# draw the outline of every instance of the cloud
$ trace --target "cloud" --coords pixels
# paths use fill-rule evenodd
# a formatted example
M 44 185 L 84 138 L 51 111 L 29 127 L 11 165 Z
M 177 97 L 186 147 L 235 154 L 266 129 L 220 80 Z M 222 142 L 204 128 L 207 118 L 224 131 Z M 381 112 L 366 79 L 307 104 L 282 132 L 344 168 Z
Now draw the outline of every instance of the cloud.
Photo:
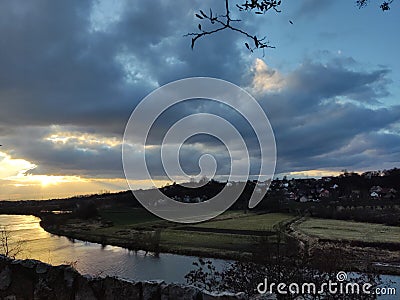
M 303 18 L 306 17 L 315 17 L 323 11 L 327 10 L 331 5 L 332 7 L 332 1 L 328 0 L 303 0 L 295 13 L 295 16 Z
M 19 174 L 23 174 L 33 169 L 37 166 L 23 159 L 14 159 L 9 155 L 3 152 L 0 152 L 0 178 L 8 178 L 14 176 L 18 176 Z
M 321 168 L 338 168 L 343 167 L 363 169 L 369 165 L 379 167 L 382 162 L 377 161 L 372 153 L 379 152 L 383 158 L 386 153 L 391 158 L 391 148 L 398 147 L 398 134 L 390 135 L 381 131 L 385 128 L 389 128 L 400 122 L 400 106 L 386 106 L 380 105 L 389 93 L 388 88 L 390 81 L 388 77 L 390 73 L 388 69 L 379 69 L 371 71 L 353 70 L 353 64 L 346 65 L 346 61 L 353 62 L 353 59 L 346 59 L 340 64 L 329 62 L 325 64 L 313 61 L 307 61 L 285 76 L 286 87 L 280 92 L 273 94 L 266 94 L 259 100 L 269 117 L 275 132 L 278 150 L 278 172 L 310 170 Z M 386 145 L 375 142 L 368 142 L 362 160 L 337 150 L 356 145 L 361 146 L 360 136 L 379 135 L 381 140 L 387 141 Z
M 278 92 L 284 87 L 285 83 L 283 76 L 276 70 L 269 67 L 264 61 L 260 59 L 256 59 L 253 67 L 252 72 L 254 73 L 251 88 L 254 93 L 258 94 L 263 93 L 274 92 Z
M 43 0 L 33 6 L 17 0 L 12 3 L 3 3 L 0 16 L 5 25 L 0 30 L 0 35 L 5 42 L 0 59 L 2 70 L 0 77 L 0 96 L 3 106 L 0 112 L 0 125 L 6 126 L 45 125 L 50 124 L 86 126 L 107 133 L 121 133 L 131 111 L 140 100 L 157 86 L 181 78 L 193 76 L 212 76 L 238 82 L 238 70 L 244 70 L 239 50 L 234 46 L 221 50 L 219 45 L 234 45 L 237 37 L 232 34 L 223 34 L 200 41 L 193 52 L 189 47 L 191 39 L 182 36 L 194 26 L 193 3 L 184 2 L 174 5 L 162 0 L 156 6 L 151 2 L 144 2 L 139 6 L 126 4 L 123 10 L 114 11 L 115 16 L 110 24 L 102 24 L 104 30 L 93 30 L 93 11 L 99 11 L 94 0 L 94 6 L 78 1 L 63 4 Z M 96 18 L 103 20 L 101 14 Z
M 109 1 L 84 2 L 76 0 L 67 3 L 42 0 L 32 3 L 17 0 L 0 3 L 0 38 L 4 41 L 0 58 L 0 98 L 2 103 L 0 113 L 0 135 L 3 151 L 12 159 L 22 159 L 36 168 L 28 168 L 33 175 L 74 176 L 85 178 L 122 178 L 121 143 L 123 131 L 130 114 L 140 100 L 155 88 L 171 81 L 193 76 L 208 76 L 228 80 L 252 91 L 270 119 L 277 140 L 278 152 L 278 172 L 284 172 L 336 168 L 371 168 L 378 165 L 400 163 L 394 150 L 399 148 L 399 134 L 392 128 L 399 128 L 400 107 L 385 103 L 390 94 L 392 71 L 386 67 L 365 67 L 352 57 L 333 56 L 324 61 L 318 56 L 303 60 L 297 67 L 286 66 L 276 67 L 245 52 L 241 37 L 231 32 L 225 31 L 198 41 L 194 50 L 190 50 L 190 38 L 182 36 L 197 28 L 193 9 L 213 7 L 214 1 L 180 1 L 173 5 L 168 1 L 145 1 L 138 5 L 122 2 L 111 11 Z M 260 151 L 254 132 L 246 120 L 236 112 L 211 101 L 192 101 L 171 108 L 157 123 L 150 141 L 155 147 L 149 154 L 149 162 L 156 177 L 164 174 L 159 168 L 159 150 L 157 142 L 170 126 L 182 117 L 199 112 L 208 112 L 220 115 L 232 122 L 246 140 L 252 157 L 252 172 L 257 173 Z M 195 174 L 199 171 L 198 158 L 207 151 L 218 158 L 220 174 L 228 172 L 229 164 L 225 150 L 214 139 L 199 138 L 187 141 L 187 147 L 183 149 L 181 160 L 187 171 Z M 314 14 L 328 7 L 330 1 L 304 1 L 297 13 L 302 16 Z M 252 29 L 261 22 L 245 19 L 244 27 Z M 11 170 L 3 158 L 2 164 L 7 170 Z
M 121 141 L 112 136 L 108 137 L 83 131 L 82 128 L 70 127 L 65 128 L 58 126 L 52 126 L 48 127 L 27 127 L 14 129 L 14 134 L 1 138 L 4 142 L 3 151 L 7 151 L 14 158 L 22 158 L 36 166 L 28 171 L 36 175 L 51 175 L 64 176 L 71 175 L 109 178 L 116 177 L 123 178 L 121 156 Z
M 387 69 L 380 69 L 369 72 L 355 71 L 349 69 L 345 59 L 338 58 L 333 61 L 326 64 L 311 61 L 307 61 L 290 75 L 288 79 L 290 87 L 304 95 L 312 95 L 316 96 L 320 99 L 342 96 L 346 96 L 355 101 L 374 104 L 379 103 L 379 99 L 389 95 L 387 85 L 390 81 L 387 76 L 390 71 Z

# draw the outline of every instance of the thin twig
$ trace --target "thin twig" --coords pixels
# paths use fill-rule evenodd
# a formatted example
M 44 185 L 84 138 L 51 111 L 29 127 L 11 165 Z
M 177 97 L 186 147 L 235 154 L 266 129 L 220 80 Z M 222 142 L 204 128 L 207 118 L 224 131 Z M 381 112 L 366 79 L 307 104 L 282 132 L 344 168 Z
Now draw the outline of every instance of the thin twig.
M 194 15 L 201 20 L 207 20 L 213 25 L 217 24 L 221 25 L 217 28 L 212 30 L 203 30 L 201 24 L 197 25 L 200 32 L 194 32 L 186 34 L 185 36 L 192 36 L 192 40 L 191 47 L 193 49 L 197 40 L 202 37 L 216 33 L 223 30 L 228 29 L 240 33 L 253 41 L 250 44 L 246 42 L 245 44 L 246 48 L 252 52 L 256 49 L 274 48 L 276 47 L 272 46 L 267 42 L 265 37 L 261 39 L 256 36 L 257 35 L 252 35 L 245 31 L 237 27 L 231 25 L 231 22 L 239 22 L 242 20 L 236 19 L 231 19 L 231 14 L 229 4 L 229 0 L 225 0 L 225 14 L 213 16 L 211 8 L 209 14 L 204 13 L 204 11 L 200 10 L 199 13 Z M 250 10 L 257 9 L 256 13 L 265 12 L 271 9 L 273 9 L 278 12 L 280 12 L 275 8 L 280 5 L 282 1 L 269 1 L 265 0 L 261 1 L 256 1 L 252 0 L 250 4 L 247 0 L 244 4 L 238 6 L 240 11 Z

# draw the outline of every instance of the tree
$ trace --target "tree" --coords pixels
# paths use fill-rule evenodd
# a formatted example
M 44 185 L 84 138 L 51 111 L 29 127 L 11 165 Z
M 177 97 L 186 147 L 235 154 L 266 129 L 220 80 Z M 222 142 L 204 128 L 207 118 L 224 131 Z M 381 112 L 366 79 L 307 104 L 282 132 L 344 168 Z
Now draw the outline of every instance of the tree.
M 249 261 L 238 261 L 230 263 L 221 270 L 217 270 L 212 261 L 200 258 L 192 264 L 196 267 L 188 273 L 185 277 L 187 283 L 211 292 L 223 291 L 244 292 L 248 298 L 259 294 L 256 287 L 266 279 L 271 283 L 278 284 L 283 282 L 287 286 L 294 284 L 301 287 L 304 283 L 314 286 L 319 290 L 330 280 L 335 282 L 339 272 L 338 267 L 347 265 L 347 258 L 343 253 L 343 248 L 339 245 L 335 246 L 328 250 L 324 249 L 311 255 L 307 250 L 301 251 L 291 248 L 299 246 L 295 240 L 287 244 L 286 238 L 278 234 L 276 244 L 263 237 L 254 247 L 253 259 Z M 354 294 L 330 293 L 326 288 L 323 293 L 313 293 L 301 290 L 293 294 L 276 294 L 277 299 L 371 299 L 371 295 L 362 293 Z M 346 278 L 346 283 L 355 284 L 361 286 L 365 283 L 371 284 L 371 291 L 376 287 L 385 283 L 378 274 L 366 270 L 366 272 L 353 277 Z M 273 288 L 275 294 L 277 289 Z
M 390 10 L 390 6 L 393 2 L 395 0 L 391 0 L 387 1 L 383 1 L 380 5 L 380 9 L 383 11 L 387 11 Z M 369 0 L 357 0 L 356 3 L 356 5 L 360 8 L 364 7 L 368 4 Z
M 247 49 L 252 52 L 256 49 L 274 48 L 267 39 L 266 36 L 261 38 L 247 32 L 235 25 L 242 21 L 238 19 L 233 19 L 231 13 L 230 0 L 225 0 L 225 10 L 224 14 L 220 15 L 213 13 L 213 11 L 210 7 L 208 14 L 202 10 L 195 14 L 195 15 L 200 21 L 197 32 L 188 33 L 186 36 L 191 36 L 191 48 L 193 49 L 197 40 L 203 37 L 225 30 L 232 30 L 246 37 L 249 40 L 244 44 Z M 281 0 L 247 0 L 242 4 L 236 4 L 236 9 L 240 12 L 252 12 L 257 15 L 263 15 L 269 11 L 272 10 L 277 13 L 281 12 L 278 8 L 283 4 Z M 394 0 L 387 0 L 389 1 L 384 1 L 380 4 L 380 8 L 382 11 L 386 11 L 390 10 L 390 7 Z M 368 5 L 369 0 L 356 0 L 356 5 L 358 8 L 362 8 Z M 211 25 L 211 29 L 205 29 L 203 25 L 205 21 Z M 293 25 L 293 21 L 289 20 L 289 23 Z
M 17 255 L 18 255 L 23 251 L 23 247 L 25 243 L 23 240 L 14 241 L 11 233 L 7 228 L 6 226 L 3 226 L 0 231 L 0 254 L 15 259 Z
M 92 201 L 91 201 L 84 203 L 80 203 L 76 210 L 75 209 L 75 214 L 78 218 L 85 219 L 85 220 L 88 219 L 94 218 L 98 216 L 98 210 L 96 204 Z

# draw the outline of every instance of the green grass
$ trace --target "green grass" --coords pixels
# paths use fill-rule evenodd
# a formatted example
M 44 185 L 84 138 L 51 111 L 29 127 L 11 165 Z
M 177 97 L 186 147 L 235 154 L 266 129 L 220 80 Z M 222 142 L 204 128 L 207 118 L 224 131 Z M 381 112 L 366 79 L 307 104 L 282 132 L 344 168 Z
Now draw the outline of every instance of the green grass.
M 168 248 L 179 249 L 212 249 L 216 250 L 249 251 L 256 240 L 252 236 L 211 233 L 213 234 L 208 233 L 184 231 L 166 230 L 161 233 L 161 245 Z
M 257 241 L 257 237 L 250 235 L 201 232 L 186 230 L 175 230 L 176 227 L 187 226 L 166 221 L 160 219 L 143 209 L 139 208 L 115 209 L 116 208 L 99 211 L 102 218 L 113 222 L 113 226 L 109 227 L 94 227 L 81 234 L 88 234 L 95 238 L 105 238 L 109 241 L 128 240 L 137 240 L 138 237 L 151 232 L 156 228 L 162 228 L 160 244 L 161 248 L 167 251 L 179 252 L 183 253 L 188 252 L 193 252 L 210 253 L 211 256 L 230 253 L 234 255 L 241 255 L 252 251 L 254 245 Z M 272 230 L 273 226 L 282 221 L 292 218 L 292 216 L 287 214 L 264 214 L 262 215 L 251 213 L 246 214 L 242 211 L 228 211 L 210 221 L 198 224 L 192 226 L 203 228 L 230 229 L 240 229 L 260 231 L 268 231 Z M 270 236 L 271 243 L 276 241 L 276 236 Z
M 100 213 L 101 217 L 107 220 L 112 221 L 114 225 L 119 226 L 123 225 L 124 226 L 135 225 L 150 222 L 154 222 L 161 221 L 161 219 L 152 214 L 146 210 L 141 208 L 125 208 L 123 209 L 115 209 L 101 210 Z
M 381 225 L 383 224 L 376 224 L 348 221 L 325 219 L 316 219 L 312 218 L 303 222 L 298 225 L 298 229 L 308 235 L 326 239 L 341 240 L 350 240 L 367 242 L 390 243 L 399 243 L 400 239 L 400 227 Z
M 272 231 L 276 225 L 280 223 L 289 219 L 293 218 L 293 216 L 289 214 L 277 213 L 272 213 L 257 215 L 256 214 L 246 215 L 242 213 L 242 214 L 235 217 L 231 219 L 223 220 L 218 220 L 206 222 L 200 224 L 194 225 L 194 227 L 223 229 L 242 230 L 267 231 Z
M 115 226 L 120 226 L 141 227 L 145 228 L 146 226 L 150 227 L 151 225 L 158 224 L 164 224 L 165 226 L 172 225 L 177 225 L 177 223 L 168 222 L 154 215 L 145 209 L 141 208 L 122 208 L 118 209 L 114 208 L 115 209 L 104 209 L 100 211 L 100 215 L 104 220 L 112 221 Z M 243 211 L 227 211 L 222 214 L 213 220 L 222 220 L 237 217 L 243 216 L 244 215 Z

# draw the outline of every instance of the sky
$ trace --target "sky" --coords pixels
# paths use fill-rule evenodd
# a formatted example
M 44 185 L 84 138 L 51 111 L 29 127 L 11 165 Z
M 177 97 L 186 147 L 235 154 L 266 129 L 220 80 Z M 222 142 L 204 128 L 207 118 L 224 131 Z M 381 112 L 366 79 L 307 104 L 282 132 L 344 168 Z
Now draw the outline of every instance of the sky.
M 381 12 L 378 1 L 370 1 L 369 6 L 359 10 L 353 0 L 321 0 L 283 1 L 280 14 L 271 11 L 264 15 L 233 12 L 241 21 L 237 26 L 260 37 L 264 36 L 276 48 L 251 53 L 243 46 L 247 41 L 243 36 L 226 30 L 198 40 L 193 50 L 185 34 L 196 31 L 199 21 L 194 15 L 200 9 L 222 13 L 224 0 L 129 1 L 125 0 L 63 1 L 43 0 L 31 1 L 16 0 L 0 2 L 0 145 L 0 200 L 44 199 L 128 189 L 122 168 L 121 151 L 124 130 L 131 113 L 143 98 L 160 86 L 179 79 L 197 76 L 213 77 L 229 81 L 245 89 L 253 95 L 268 117 L 275 135 L 277 154 L 276 175 L 313 176 L 334 175 L 345 169 L 358 172 L 400 167 L 400 42 L 395 31 L 400 26 L 400 2 L 395 0 L 390 11 Z M 236 125 L 249 148 L 254 163 L 251 168 L 256 174 L 259 151 L 252 130 L 241 117 L 210 100 L 186 102 L 166 111 L 157 124 L 156 132 L 164 132 L 179 119 L 196 112 L 218 113 Z M 221 176 L 229 171 L 226 150 L 220 141 L 199 135 L 188 140 L 179 155 L 183 168 L 189 174 L 199 173 L 198 158 L 204 153 L 215 155 Z M 139 172 L 135 182 L 137 189 L 169 183 L 158 164 L 159 144 L 153 143 L 149 149 L 149 159 L 155 182 L 149 182 Z

